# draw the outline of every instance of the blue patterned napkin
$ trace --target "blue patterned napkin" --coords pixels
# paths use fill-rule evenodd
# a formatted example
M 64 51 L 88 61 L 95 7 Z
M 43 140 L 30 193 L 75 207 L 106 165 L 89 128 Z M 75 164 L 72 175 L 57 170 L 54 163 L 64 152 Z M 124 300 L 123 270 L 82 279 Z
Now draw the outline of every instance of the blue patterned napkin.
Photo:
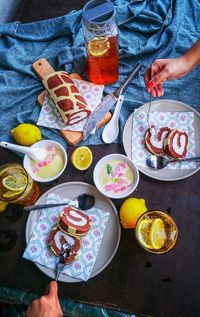
M 109 217 L 109 213 L 93 207 L 87 211 L 87 215 L 92 219 L 92 224 L 91 228 L 89 232 L 86 236 L 81 238 L 81 248 L 78 254 L 78 258 L 71 264 L 66 266 L 62 272 L 62 273 L 74 278 L 86 281 L 89 279 L 91 273 L 95 263 L 96 259 L 102 240 L 103 236 Z M 53 253 L 50 249 L 48 239 L 50 232 L 57 222 L 58 217 L 63 208 L 64 207 L 56 207 L 43 210 L 39 216 L 39 218 L 23 255 L 23 257 L 34 262 L 42 265 L 48 268 L 55 269 L 58 259 Z M 59 202 L 65 202 L 69 204 L 70 200 L 59 196 L 60 195 L 50 193 L 46 199 L 46 203 Z

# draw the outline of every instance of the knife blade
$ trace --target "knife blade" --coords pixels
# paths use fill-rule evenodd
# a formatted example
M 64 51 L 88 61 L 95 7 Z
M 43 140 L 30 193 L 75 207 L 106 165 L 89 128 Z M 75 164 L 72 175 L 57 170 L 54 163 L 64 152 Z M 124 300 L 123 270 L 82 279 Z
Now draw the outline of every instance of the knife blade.
M 134 78 L 136 77 L 140 70 L 142 66 L 140 63 L 136 63 L 138 64 L 134 65 L 133 69 L 120 86 L 119 88 L 118 88 L 113 92 L 105 96 L 101 102 L 92 113 L 87 120 L 83 128 L 83 140 L 86 140 L 94 129 L 98 123 L 105 115 L 116 103 L 119 97 L 123 93 Z

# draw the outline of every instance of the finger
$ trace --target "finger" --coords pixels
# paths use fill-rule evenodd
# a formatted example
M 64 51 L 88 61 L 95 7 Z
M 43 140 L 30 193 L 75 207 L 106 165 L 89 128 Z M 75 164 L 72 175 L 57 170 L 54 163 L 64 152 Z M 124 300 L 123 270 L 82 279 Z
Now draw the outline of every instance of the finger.
M 48 292 L 47 295 L 51 297 L 57 297 L 58 290 L 58 286 L 56 281 L 54 281 L 50 282 L 50 283 L 47 288 L 48 288 Z

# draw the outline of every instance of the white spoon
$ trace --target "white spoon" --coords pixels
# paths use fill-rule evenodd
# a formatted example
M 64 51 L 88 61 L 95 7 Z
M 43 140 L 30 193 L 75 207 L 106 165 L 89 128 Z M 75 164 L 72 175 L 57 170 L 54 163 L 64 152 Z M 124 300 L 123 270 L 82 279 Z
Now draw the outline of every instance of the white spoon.
M 124 99 L 124 95 L 120 95 L 117 102 L 115 109 L 115 110 L 111 119 L 107 125 L 105 127 L 102 134 L 102 138 L 104 142 L 108 144 L 114 142 L 116 139 L 119 133 L 119 118 L 121 107 Z
M 12 144 L 7 142 L 2 141 L 0 142 L 0 146 L 1 146 L 5 148 L 9 149 L 26 154 L 27 155 L 33 159 L 33 160 L 37 162 L 41 162 L 45 160 L 47 156 L 48 152 L 46 148 L 42 147 L 36 147 L 38 146 L 30 147 L 23 146 Z

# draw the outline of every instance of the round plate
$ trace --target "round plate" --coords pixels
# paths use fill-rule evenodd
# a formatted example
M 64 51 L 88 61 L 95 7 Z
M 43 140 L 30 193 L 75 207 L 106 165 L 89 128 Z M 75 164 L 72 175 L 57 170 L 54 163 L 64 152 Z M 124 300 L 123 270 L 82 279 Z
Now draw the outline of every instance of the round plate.
M 188 105 L 184 103 L 177 101 L 173 100 L 165 100 L 161 100 L 155 101 L 151 103 L 151 111 L 170 112 L 194 112 L 194 126 L 195 146 L 195 150 L 196 156 L 200 156 L 200 114 L 195 109 Z M 152 178 L 165 181 L 174 181 L 183 179 L 188 177 L 196 173 L 200 168 L 200 162 L 196 162 L 196 168 L 188 170 L 174 170 L 164 169 L 155 171 L 147 167 L 137 166 L 140 171 L 144 174 Z M 123 143 L 125 151 L 127 156 L 131 158 L 131 143 L 132 125 L 132 121 L 134 118 L 134 113 L 132 113 L 128 119 L 125 125 L 123 133 Z M 149 103 L 146 103 L 137 109 L 148 111 Z
M 45 203 L 46 197 L 49 193 L 53 193 L 69 199 L 74 200 L 78 196 L 85 193 L 93 195 L 95 198 L 95 207 L 106 211 L 110 213 L 108 221 L 101 244 L 96 260 L 95 264 L 90 277 L 91 278 L 101 272 L 110 262 L 114 256 L 117 250 L 119 244 L 121 233 L 121 229 L 118 217 L 118 213 L 114 205 L 111 200 L 99 193 L 95 187 L 89 184 L 78 182 L 69 182 L 54 187 L 49 190 L 39 198 L 36 204 Z M 40 210 L 36 210 L 31 212 L 28 218 L 26 228 L 26 242 L 28 242 L 33 231 L 39 215 Z M 55 270 L 47 268 L 39 264 L 35 263 L 38 268 L 44 273 L 50 277 L 55 279 Z M 61 273 L 58 279 L 63 282 L 75 283 L 76 282 L 81 282 L 81 280 L 77 279 L 71 277 Z

